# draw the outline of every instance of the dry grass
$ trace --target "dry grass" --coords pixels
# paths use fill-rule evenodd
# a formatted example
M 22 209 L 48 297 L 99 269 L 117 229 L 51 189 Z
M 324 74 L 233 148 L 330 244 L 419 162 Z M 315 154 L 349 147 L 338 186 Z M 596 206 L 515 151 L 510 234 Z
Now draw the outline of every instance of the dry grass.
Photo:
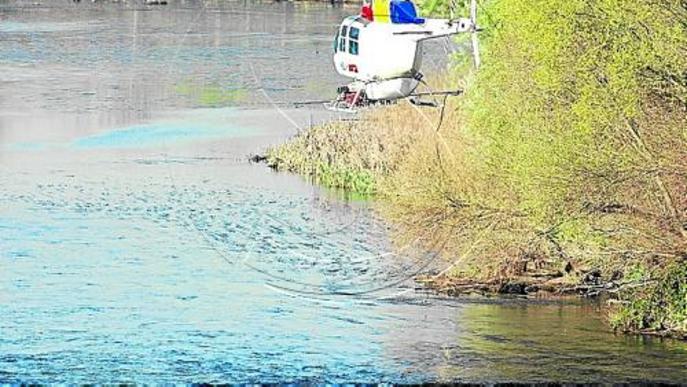
M 278 170 L 289 171 L 305 175 L 317 182 L 331 187 L 347 189 L 359 194 L 380 194 L 380 183 L 386 177 L 394 173 L 405 158 L 414 153 L 414 149 L 423 137 L 432 136 L 439 119 L 440 109 L 432 108 L 419 108 L 405 101 L 393 105 L 373 108 L 360 114 L 357 121 L 336 121 L 312 128 L 299 134 L 285 144 L 269 149 L 266 154 L 268 164 Z M 451 119 L 449 112 L 446 118 Z

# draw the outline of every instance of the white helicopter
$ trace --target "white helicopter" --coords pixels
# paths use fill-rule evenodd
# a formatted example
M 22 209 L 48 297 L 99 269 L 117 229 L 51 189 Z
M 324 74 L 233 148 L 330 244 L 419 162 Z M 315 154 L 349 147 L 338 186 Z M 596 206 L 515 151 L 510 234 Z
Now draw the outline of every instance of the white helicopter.
M 470 18 L 448 19 L 424 19 L 419 17 L 415 6 L 411 0 L 365 0 L 360 15 L 349 16 L 343 20 L 336 34 L 333 59 L 336 70 L 339 74 L 355 80 L 345 86 L 339 87 L 337 99 L 325 105 L 329 110 L 354 111 L 358 108 L 377 103 L 388 103 L 398 99 L 426 94 L 447 94 L 458 95 L 460 91 L 432 93 L 414 93 L 422 79 L 420 68 L 422 63 L 423 41 L 471 32 L 474 63 L 477 68 L 480 62 L 477 34 L 480 30 L 476 22 L 477 0 L 471 0 Z

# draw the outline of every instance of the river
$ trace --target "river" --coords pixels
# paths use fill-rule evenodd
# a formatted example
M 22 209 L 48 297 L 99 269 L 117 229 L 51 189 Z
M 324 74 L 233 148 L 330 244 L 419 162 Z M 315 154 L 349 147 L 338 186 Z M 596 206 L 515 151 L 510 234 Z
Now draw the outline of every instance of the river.
M 395 246 L 389 239 L 389 226 L 375 215 L 370 203 L 318 188 L 296 176 L 274 172 L 247 159 L 313 123 L 340 118 L 317 107 L 294 109 L 287 102 L 329 98 L 340 83 L 330 62 L 332 36 L 338 22 L 356 8 L 318 3 L 200 1 L 172 1 L 167 6 L 146 6 L 132 2 L 93 2 L 0 0 L 0 382 L 76 383 L 259 382 L 421 382 L 660 381 L 687 382 L 687 344 L 675 341 L 612 334 L 598 305 L 593 303 L 484 298 L 446 299 L 417 289 L 410 277 L 430 264 L 445 265 L 412 246 Z

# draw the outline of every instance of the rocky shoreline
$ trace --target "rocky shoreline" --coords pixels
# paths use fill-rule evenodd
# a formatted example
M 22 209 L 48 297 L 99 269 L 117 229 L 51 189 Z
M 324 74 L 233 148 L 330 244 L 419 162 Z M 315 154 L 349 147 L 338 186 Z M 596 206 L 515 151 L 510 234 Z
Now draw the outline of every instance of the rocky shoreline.
M 573 284 L 567 281 L 562 277 L 542 277 L 524 276 L 516 278 L 498 279 L 483 281 L 445 276 L 427 275 L 418 276 L 416 280 L 422 287 L 437 294 L 449 297 L 513 297 L 528 300 L 544 300 L 562 301 L 574 299 L 583 300 L 592 300 L 605 304 L 608 309 L 627 302 L 623 300 L 618 296 L 620 292 L 635 288 L 639 288 L 653 284 L 657 281 L 622 281 L 624 280 L 602 281 L 594 272 L 577 284 Z M 621 333 L 629 334 L 660 337 L 687 341 L 687 332 L 681 330 L 667 329 L 625 330 Z

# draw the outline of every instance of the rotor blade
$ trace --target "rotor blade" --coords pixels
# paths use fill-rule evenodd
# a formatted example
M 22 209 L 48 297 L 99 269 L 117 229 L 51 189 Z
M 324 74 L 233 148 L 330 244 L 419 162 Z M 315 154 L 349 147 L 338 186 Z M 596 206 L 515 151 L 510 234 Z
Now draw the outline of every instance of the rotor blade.
M 471 35 L 472 41 L 473 56 L 474 60 L 475 68 L 479 68 L 480 64 L 480 60 L 479 45 L 478 39 L 477 32 L 473 32 Z

